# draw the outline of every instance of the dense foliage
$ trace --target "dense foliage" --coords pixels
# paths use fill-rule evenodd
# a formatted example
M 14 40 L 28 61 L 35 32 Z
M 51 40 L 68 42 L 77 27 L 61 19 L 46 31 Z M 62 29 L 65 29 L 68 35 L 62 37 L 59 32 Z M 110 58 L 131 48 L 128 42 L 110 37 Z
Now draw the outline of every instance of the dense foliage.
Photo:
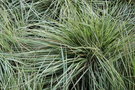
M 0 0 L 0 90 L 135 90 L 135 5 L 133 0 Z

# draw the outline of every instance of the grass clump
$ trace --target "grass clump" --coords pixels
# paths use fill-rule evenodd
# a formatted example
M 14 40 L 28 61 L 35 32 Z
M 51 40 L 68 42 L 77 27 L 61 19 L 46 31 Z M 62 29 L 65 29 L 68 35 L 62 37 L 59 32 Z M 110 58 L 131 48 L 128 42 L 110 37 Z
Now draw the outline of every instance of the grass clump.
M 18 90 L 22 89 L 27 90 L 89 90 L 134 90 L 134 86 L 135 80 L 134 81 L 135 67 L 135 50 L 134 13 L 134 5 L 129 3 L 124 3 L 116 1 L 101 1 L 99 0 L 95 1 L 89 0 L 91 1 L 72 0 L 74 1 L 66 0 L 62 1 L 56 0 L 48 1 L 50 0 L 24 1 L 17 0 L 13 1 L 7 1 L 1 1 L 0 8 L 1 6 L 0 12 L 4 12 L 0 14 L 0 33 L 0 67 L 1 71 L 0 78 L 0 89 L 11 90 Z

